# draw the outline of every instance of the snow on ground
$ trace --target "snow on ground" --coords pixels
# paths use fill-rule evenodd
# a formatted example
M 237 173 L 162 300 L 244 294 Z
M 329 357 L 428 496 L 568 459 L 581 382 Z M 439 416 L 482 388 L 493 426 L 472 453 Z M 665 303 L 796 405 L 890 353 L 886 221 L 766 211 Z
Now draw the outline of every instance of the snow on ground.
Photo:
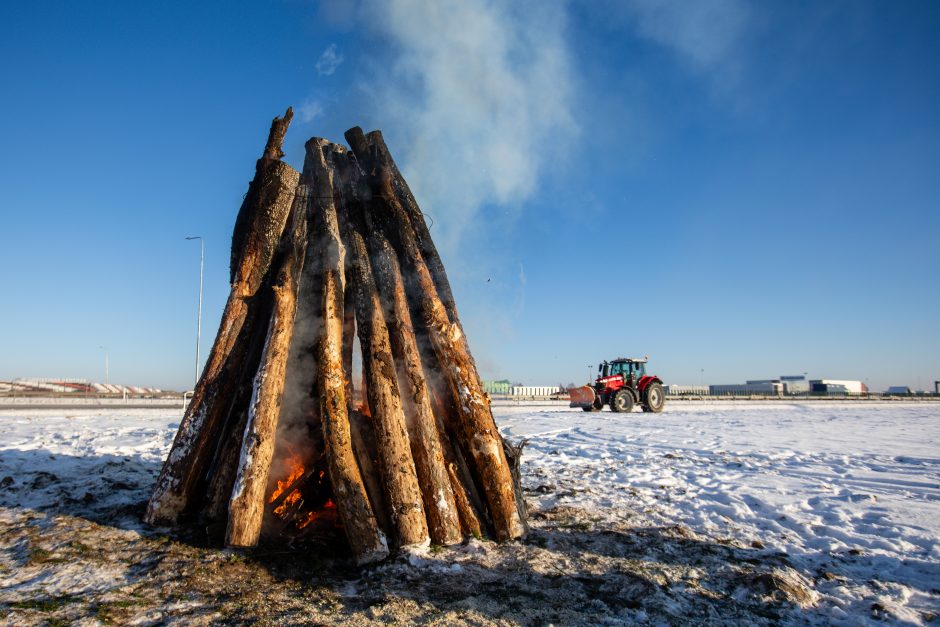
M 525 542 L 501 545 L 485 542 L 409 555 L 366 569 L 269 552 L 242 554 L 203 548 L 191 539 L 165 537 L 141 525 L 140 515 L 182 415 L 179 409 L 85 408 L 67 411 L 32 408 L 0 410 L 0 624 L 41 623 L 51 619 L 88 622 L 171 622 L 174 616 L 187 623 L 315 620 L 336 624 L 368 621 L 499 624 L 537 622 L 611 624 L 696 622 L 929 623 L 940 614 L 940 403 L 851 403 L 669 402 L 664 414 L 585 413 L 562 406 L 494 405 L 498 424 L 509 440 L 529 439 L 523 457 L 523 479 L 533 531 Z
M 641 526 L 679 523 L 711 536 L 749 539 L 766 552 L 784 552 L 801 571 L 822 580 L 817 587 L 833 619 L 867 615 L 879 607 L 894 619 L 916 623 L 936 613 L 940 602 L 940 404 L 926 403 L 913 405 L 802 403 L 671 403 L 664 414 L 573 413 L 564 408 L 499 407 L 500 427 L 509 438 L 529 438 L 522 472 L 542 507 L 571 503 Z
M 113 522 L 116 515 L 127 528 L 144 528 L 135 506 L 147 499 L 182 417 L 182 408 L 159 407 L 152 409 L 82 409 L 69 411 L 33 409 L 0 410 L 0 507 L 18 506 L 35 510 L 48 510 L 58 505 L 68 505 L 68 511 L 97 520 L 106 517 Z

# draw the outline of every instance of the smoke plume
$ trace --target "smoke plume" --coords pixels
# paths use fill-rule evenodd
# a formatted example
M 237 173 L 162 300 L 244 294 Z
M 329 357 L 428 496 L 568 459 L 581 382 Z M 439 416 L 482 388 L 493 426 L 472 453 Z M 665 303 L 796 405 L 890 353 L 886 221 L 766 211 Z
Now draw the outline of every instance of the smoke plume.
M 446 250 L 452 250 L 463 232 L 477 217 L 482 206 L 491 203 L 511 208 L 526 200 L 535 190 L 549 155 L 562 153 L 576 131 L 571 109 L 575 87 L 565 35 L 565 4 L 549 2 L 498 3 L 487 0 L 394 0 L 387 2 L 367 0 L 361 14 L 369 27 L 386 43 L 387 59 L 374 59 L 369 81 L 371 118 L 388 131 L 404 172 L 424 211 L 436 219 L 436 242 Z

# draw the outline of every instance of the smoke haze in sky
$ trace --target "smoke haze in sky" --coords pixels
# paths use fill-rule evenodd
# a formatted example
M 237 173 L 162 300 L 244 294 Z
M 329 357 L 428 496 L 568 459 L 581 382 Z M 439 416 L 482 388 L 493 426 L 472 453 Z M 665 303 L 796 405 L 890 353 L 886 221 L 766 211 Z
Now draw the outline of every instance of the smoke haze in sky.
M 368 100 L 375 115 L 403 141 L 400 157 L 405 175 L 426 212 L 440 217 L 439 245 L 451 250 L 486 202 L 513 208 L 530 196 L 550 155 L 563 151 L 578 130 L 572 112 L 576 82 L 567 47 L 565 3 L 550 2 L 499 3 L 482 0 L 427 2 L 419 0 L 394 0 L 390 2 L 366 1 L 362 15 L 374 34 L 385 41 L 389 58 L 373 60 Z

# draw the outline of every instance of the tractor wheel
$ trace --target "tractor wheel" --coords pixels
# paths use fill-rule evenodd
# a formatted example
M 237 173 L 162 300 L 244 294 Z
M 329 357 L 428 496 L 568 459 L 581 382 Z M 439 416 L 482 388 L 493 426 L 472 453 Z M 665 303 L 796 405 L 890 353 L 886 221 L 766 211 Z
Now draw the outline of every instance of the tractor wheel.
M 655 382 L 650 383 L 645 392 L 645 400 L 643 404 L 643 412 L 659 413 L 663 410 L 665 399 L 664 392 L 661 384 Z
M 582 407 L 582 410 L 585 412 L 593 412 L 598 411 L 592 406 L 588 406 L 586 407 Z
M 618 412 L 628 413 L 632 411 L 634 402 L 632 394 L 626 389 L 621 389 L 612 398 L 610 403 L 611 411 Z

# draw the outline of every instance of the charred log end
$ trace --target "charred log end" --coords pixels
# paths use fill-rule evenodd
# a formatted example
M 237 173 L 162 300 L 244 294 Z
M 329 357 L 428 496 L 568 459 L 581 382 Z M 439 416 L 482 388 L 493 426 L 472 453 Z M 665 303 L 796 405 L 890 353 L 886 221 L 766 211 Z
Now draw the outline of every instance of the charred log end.
M 235 283 L 240 256 L 251 227 L 254 211 L 263 199 L 261 198 L 266 181 L 270 178 L 270 166 L 278 161 L 284 155 L 282 147 L 287 131 L 293 116 L 293 109 L 289 107 L 283 118 L 274 117 L 262 157 L 256 162 L 256 170 L 254 179 L 250 182 L 241 207 L 236 218 L 232 239 L 232 247 L 230 263 L 230 282 Z
M 282 148 L 287 131 L 293 117 L 293 112 L 292 107 L 288 107 L 283 118 L 275 117 L 272 122 L 262 159 L 278 160 L 284 156 Z
M 361 127 L 356 126 L 346 131 L 344 136 L 349 143 L 350 147 L 362 166 L 365 168 L 367 164 L 363 161 L 368 157 L 369 145 L 365 135 Z

